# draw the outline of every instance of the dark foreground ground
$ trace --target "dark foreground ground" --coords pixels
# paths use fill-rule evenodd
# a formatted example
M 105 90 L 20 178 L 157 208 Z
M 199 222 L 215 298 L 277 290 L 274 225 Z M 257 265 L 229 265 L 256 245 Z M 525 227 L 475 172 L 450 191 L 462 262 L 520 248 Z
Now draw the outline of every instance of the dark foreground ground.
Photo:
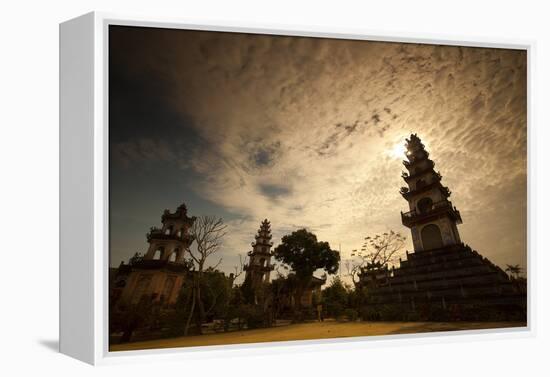
M 484 329 L 526 327 L 526 322 L 344 322 L 328 321 L 322 322 L 306 323 L 261 329 L 183 337 L 110 345 L 110 351 L 118 351 L 201 346 L 267 342 L 337 338 L 360 336 L 366 336 L 434 332 Z

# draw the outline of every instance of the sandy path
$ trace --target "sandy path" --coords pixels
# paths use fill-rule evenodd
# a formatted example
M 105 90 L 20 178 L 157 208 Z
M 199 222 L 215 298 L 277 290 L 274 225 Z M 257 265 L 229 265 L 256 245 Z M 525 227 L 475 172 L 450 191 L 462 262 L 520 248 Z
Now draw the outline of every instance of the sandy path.
M 511 327 L 525 327 L 526 323 L 508 322 L 481 322 L 477 323 L 467 322 L 444 323 L 430 322 L 359 322 L 351 323 L 347 322 L 341 323 L 333 321 L 311 323 L 297 324 L 280 327 L 195 336 L 173 338 L 112 345 L 110 351 L 149 349 L 233 344 L 265 342 L 322 339 L 361 336 L 383 335 L 442 331 L 449 331 Z

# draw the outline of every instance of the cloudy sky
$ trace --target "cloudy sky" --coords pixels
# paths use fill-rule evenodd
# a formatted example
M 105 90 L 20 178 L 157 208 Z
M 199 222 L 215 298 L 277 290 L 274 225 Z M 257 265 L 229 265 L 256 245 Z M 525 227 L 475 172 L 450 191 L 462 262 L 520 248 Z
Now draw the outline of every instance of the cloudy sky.
M 191 215 L 214 215 L 222 217 L 229 227 L 222 253 L 224 270 L 231 271 L 240 254 L 246 254 L 262 219 L 270 219 L 276 246 L 283 235 L 304 226 L 348 257 L 352 249 L 359 249 L 365 236 L 392 229 L 407 234 L 407 249 L 412 250 L 409 231 L 401 224 L 400 211 L 408 211 L 406 201 L 400 196 L 403 141 L 411 133 L 419 134 L 452 193 L 451 200 L 460 211 L 465 224 L 458 226 L 463 241 L 498 264 L 526 264 L 526 55 L 525 51 L 410 44 L 125 27 L 110 27 L 110 157 L 111 265 L 115 266 L 135 253 L 147 250 L 145 235 L 150 226 L 160 226 L 160 215 L 165 208 L 173 210 L 184 201 Z

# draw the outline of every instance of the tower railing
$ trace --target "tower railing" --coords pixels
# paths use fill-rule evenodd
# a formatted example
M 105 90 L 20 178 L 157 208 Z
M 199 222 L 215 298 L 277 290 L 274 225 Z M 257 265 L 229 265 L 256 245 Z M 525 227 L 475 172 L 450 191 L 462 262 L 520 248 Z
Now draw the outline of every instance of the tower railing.
M 269 247 L 273 246 L 273 241 L 268 241 L 270 242 L 252 242 L 251 245 L 253 247 L 257 245 L 264 246 L 271 246 Z
M 151 227 L 150 231 L 146 234 L 148 242 L 153 239 L 162 239 L 173 240 L 188 241 L 192 241 L 193 237 L 187 233 L 183 233 L 179 234 L 176 232 L 166 233 L 160 228 L 155 227 Z
M 415 209 L 405 213 L 401 212 L 402 223 L 406 226 L 412 225 L 416 222 L 432 216 L 448 212 L 460 223 L 462 222 L 461 216 L 459 211 L 453 206 L 451 202 L 446 200 L 442 200 L 432 204 L 431 208 L 425 211 L 420 212 Z
M 268 263 L 264 265 L 256 264 L 248 264 L 244 265 L 243 270 L 247 271 L 251 271 L 253 270 L 265 272 L 273 271 L 275 268 L 275 264 L 269 263 Z

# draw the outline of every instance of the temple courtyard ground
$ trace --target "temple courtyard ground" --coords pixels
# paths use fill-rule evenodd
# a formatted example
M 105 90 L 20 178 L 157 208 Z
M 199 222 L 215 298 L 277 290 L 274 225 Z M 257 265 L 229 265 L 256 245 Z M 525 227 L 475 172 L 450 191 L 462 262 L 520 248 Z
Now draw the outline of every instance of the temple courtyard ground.
M 340 322 L 327 320 L 323 322 L 296 324 L 269 328 L 221 333 L 145 341 L 111 345 L 109 351 L 117 351 L 185 347 L 219 345 L 267 342 L 337 338 L 360 336 L 369 336 L 451 331 L 486 329 L 502 328 L 525 327 L 527 323 L 521 322 Z

